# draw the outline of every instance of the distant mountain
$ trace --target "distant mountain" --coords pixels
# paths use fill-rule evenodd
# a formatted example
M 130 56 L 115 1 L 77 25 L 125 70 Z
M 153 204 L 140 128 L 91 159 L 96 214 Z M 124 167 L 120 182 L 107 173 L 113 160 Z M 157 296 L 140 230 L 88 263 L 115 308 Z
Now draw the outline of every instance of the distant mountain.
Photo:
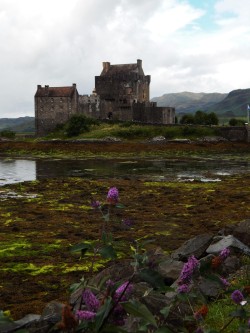
M 228 94 L 216 93 L 201 93 L 183 92 L 178 93 L 173 93 L 165 94 L 160 97 L 155 97 L 150 101 L 157 102 L 157 106 L 164 106 L 175 107 L 176 114 L 189 113 L 194 113 L 198 110 L 206 111 L 213 106 L 218 103 L 225 99 Z
M 247 105 L 250 104 L 250 89 L 237 89 L 239 90 L 234 90 L 229 93 L 227 97 L 218 103 L 217 103 L 213 105 L 208 108 L 208 112 L 215 112 L 218 116 L 235 117 L 235 116 L 240 117 L 246 117 L 247 113 Z
M 30 117 L 26 116 L 28 117 L 10 118 L 1 118 L 0 121 L 0 131 L 5 129 L 9 129 L 15 132 L 19 133 L 23 133 L 34 132 L 35 130 L 35 119 L 34 117 Z
M 194 113 L 199 110 L 206 112 L 214 112 L 220 117 L 245 117 L 247 114 L 247 105 L 250 104 L 250 89 L 240 89 L 231 91 L 229 94 L 215 93 L 198 93 L 186 92 L 165 94 L 162 96 L 153 98 L 151 101 L 157 102 L 158 106 L 164 106 L 175 107 L 176 113 L 178 115 L 188 113 Z

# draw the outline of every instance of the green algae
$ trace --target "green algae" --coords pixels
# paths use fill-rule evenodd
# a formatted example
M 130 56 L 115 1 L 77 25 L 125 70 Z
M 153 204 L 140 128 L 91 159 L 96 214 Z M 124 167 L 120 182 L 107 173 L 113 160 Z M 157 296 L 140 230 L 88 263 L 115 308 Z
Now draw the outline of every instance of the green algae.
M 50 265 L 38 266 L 32 263 L 9 263 L 11 264 L 7 264 L 5 268 L 0 268 L 0 271 L 5 272 L 19 273 L 28 274 L 32 276 L 36 276 L 38 275 L 52 273 L 55 267 L 52 265 Z
M 1 241 L 0 244 L 0 258 L 6 257 L 10 257 L 18 255 L 25 256 L 26 256 L 31 253 L 30 249 L 32 245 L 26 240 L 24 239 L 19 239 L 21 240 L 11 241 L 13 242 L 7 241 Z

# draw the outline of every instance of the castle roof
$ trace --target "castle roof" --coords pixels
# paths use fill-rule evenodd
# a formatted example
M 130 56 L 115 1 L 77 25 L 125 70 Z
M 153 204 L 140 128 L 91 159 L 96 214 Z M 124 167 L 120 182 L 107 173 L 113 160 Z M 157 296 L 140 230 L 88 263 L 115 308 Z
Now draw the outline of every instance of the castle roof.
M 74 83 L 72 86 L 60 87 L 50 87 L 47 85 L 46 84 L 44 88 L 40 85 L 37 86 L 37 90 L 35 96 L 36 97 L 72 97 L 75 91 L 77 91 L 76 86 Z
M 142 68 L 142 61 L 138 59 L 137 62 L 138 63 L 125 64 L 121 64 L 111 65 L 110 62 L 103 62 L 103 69 L 101 73 L 101 76 L 111 76 L 119 74 L 127 74 L 131 72 L 137 73 L 141 75 L 144 75 Z

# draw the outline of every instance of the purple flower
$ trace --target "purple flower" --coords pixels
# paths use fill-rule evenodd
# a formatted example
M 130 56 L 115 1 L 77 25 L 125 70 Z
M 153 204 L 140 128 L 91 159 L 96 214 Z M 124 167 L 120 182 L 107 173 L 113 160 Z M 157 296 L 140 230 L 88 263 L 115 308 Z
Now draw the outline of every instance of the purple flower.
M 116 300 L 120 299 L 120 301 L 126 301 L 131 293 L 133 288 L 131 284 L 128 281 L 124 283 L 119 287 L 117 288 L 114 295 L 114 299 Z M 121 296 L 122 294 L 122 298 Z
M 240 292 L 242 291 L 236 290 L 231 294 L 231 298 L 236 304 L 240 304 L 244 299 L 244 297 L 242 293 Z
M 248 328 L 250 328 L 250 318 L 248 321 Z
M 100 208 L 101 204 L 99 201 L 92 200 L 91 203 L 91 207 L 95 209 L 96 209 Z
M 220 280 L 223 286 L 226 287 L 230 286 L 230 284 L 226 279 L 221 277 Z
M 230 249 L 228 248 L 223 249 L 221 252 L 220 251 L 219 257 L 224 260 L 230 255 Z
M 91 320 L 95 318 L 96 315 L 97 314 L 91 311 L 87 311 L 79 310 L 77 311 L 76 312 L 76 316 L 77 316 L 79 320 Z
M 88 310 L 91 311 L 97 311 L 100 306 L 100 302 L 99 301 L 96 297 L 92 292 L 90 289 L 86 289 L 83 293 L 82 296 L 84 301 L 86 305 Z
M 129 228 L 132 227 L 133 223 L 134 222 L 130 219 L 123 219 L 122 221 L 123 225 Z
M 107 201 L 112 204 L 116 204 L 118 201 L 119 197 L 119 193 L 117 188 L 115 187 L 111 187 L 108 192 L 107 197 Z
M 177 290 L 179 293 L 188 293 L 189 291 L 189 285 L 187 284 L 183 284 L 179 286 Z
M 180 277 L 180 284 L 185 284 L 190 283 L 192 276 L 196 268 L 199 264 L 199 262 L 194 256 L 190 256 L 192 257 L 189 257 L 188 262 L 184 264 L 184 265 L 181 272 Z

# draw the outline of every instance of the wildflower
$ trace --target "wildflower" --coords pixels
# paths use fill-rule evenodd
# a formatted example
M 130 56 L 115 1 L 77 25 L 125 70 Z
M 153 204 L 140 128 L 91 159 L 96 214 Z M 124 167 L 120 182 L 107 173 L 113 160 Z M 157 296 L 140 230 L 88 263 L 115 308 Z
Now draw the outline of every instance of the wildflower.
M 207 305 L 204 305 L 194 313 L 194 317 L 196 320 L 200 320 L 206 317 L 207 313 L 208 313 L 208 309 Z
M 99 201 L 92 200 L 91 202 L 91 206 L 93 209 L 97 209 L 100 208 L 101 204 Z
M 130 219 L 123 219 L 122 222 L 124 226 L 129 228 L 132 227 L 133 223 L 134 222 Z
M 126 301 L 131 293 L 133 288 L 131 284 L 128 281 L 124 283 L 119 287 L 117 288 L 114 295 L 114 299 L 116 300 L 120 299 L 120 301 Z
M 188 293 L 189 291 L 189 285 L 187 284 L 183 284 L 179 286 L 177 290 L 179 293 Z
M 248 321 L 248 328 L 250 328 L 250 318 Z
M 180 279 L 181 283 L 179 284 L 184 284 L 189 283 L 194 272 L 199 263 L 199 262 L 194 256 L 190 256 L 192 257 L 189 257 L 188 262 L 184 264 L 183 268 L 181 272 Z
M 230 284 L 226 279 L 221 277 L 220 280 L 223 286 L 226 287 L 230 286 Z
M 223 249 L 221 252 L 220 251 L 219 257 L 224 260 L 230 255 L 230 249 L 228 248 Z
M 82 296 L 84 301 L 86 305 L 88 310 L 91 311 L 97 311 L 100 306 L 100 302 L 99 301 L 96 297 L 92 292 L 90 289 L 86 289 L 83 293 Z
M 231 294 L 231 298 L 236 304 L 240 304 L 244 299 L 244 297 L 242 293 L 240 292 L 242 291 L 236 290 Z
M 107 201 L 111 204 L 116 204 L 118 201 L 119 197 L 119 193 L 117 188 L 115 187 L 111 187 L 108 192 L 107 197 Z
M 211 266 L 212 264 L 212 268 L 216 269 L 217 268 L 222 264 L 222 258 L 219 256 L 217 256 L 213 258 L 212 261 Z
M 87 311 L 79 310 L 77 311 L 76 312 L 76 316 L 77 316 L 79 320 L 91 320 L 95 318 L 96 315 L 97 314 L 91 311 Z

